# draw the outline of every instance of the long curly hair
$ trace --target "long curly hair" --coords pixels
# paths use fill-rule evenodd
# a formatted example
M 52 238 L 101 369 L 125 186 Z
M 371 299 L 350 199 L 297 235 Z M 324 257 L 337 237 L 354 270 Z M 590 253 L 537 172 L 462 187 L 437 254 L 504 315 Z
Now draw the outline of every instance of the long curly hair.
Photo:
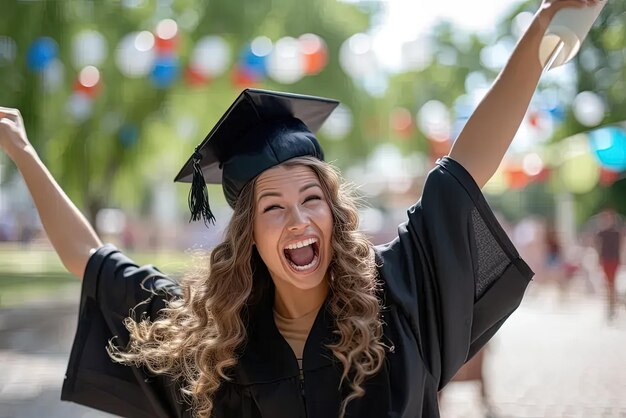
M 213 399 L 222 381 L 229 380 L 229 371 L 237 364 L 236 351 L 246 342 L 245 314 L 255 292 L 252 260 L 253 252 L 253 236 L 252 229 L 255 203 L 254 194 L 256 179 L 246 185 L 239 196 L 223 242 L 216 247 L 205 261 L 182 280 L 183 297 L 170 301 L 155 320 L 127 318 L 125 324 L 130 336 L 128 346 L 121 348 L 109 343 L 109 355 L 117 362 L 145 367 L 152 373 L 170 375 L 180 382 L 183 395 L 189 402 L 196 417 L 209 417 L 214 406 Z M 343 366 L 341 382 L 348 382 L 351 391 L 342 401 L 338 415 L 343 416 L 350 401 L 364 395 L 363 383 L 370 376 L 378 372 L 384 360 L 385 347 L 381 340 L 383 327 L 380 318 L 381 301 L 378 296 L 379 286 L 371 243 L 358 229 L 359 218 L 351 187 L 341 181 L 339 173 L 329 164 L 311 157 L 298 157 L 283 163 L 284 166 L 305 165 L 317 175 L 332 212 L 333 228 L 331 243 L 333 253 L 329 268 L 329 280 L 330 294 L 328 308 L 335 318 L 337 339 L 328 347 Z

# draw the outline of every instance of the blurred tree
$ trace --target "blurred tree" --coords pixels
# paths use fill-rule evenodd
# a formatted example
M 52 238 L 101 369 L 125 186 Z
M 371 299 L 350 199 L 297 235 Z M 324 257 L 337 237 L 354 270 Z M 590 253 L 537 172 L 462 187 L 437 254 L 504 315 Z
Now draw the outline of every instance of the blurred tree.
M 597 23 L 592 29 L 583 47 L 587 51 L 576 56 L 575 63 L 578 75 L 577 92 L 590 91 L 597 93 L 605 102 L 606 110 L 604 117 L 600 125 L 621 122 L 626 130 L 626 1 L 608 1 Z M 582 196 L 577 196 L 578 203 L 577 220 L 582 225 L 588 218 L 608 205 L 613 207 L 622 214 L 626 216 L 626 181 L 622 174 L 618 181 L 607 187 L 599 186 L 597 190 Z M 560 137 L 564 137 L 587 130 L 576 119 L 571 111 L 568 114 Z
M 573 60 L 576 73 L 575 92 L 592 91 L 604 99 L 607 110 L 603 119 L 600 124 L 608 124 L 626 120 L 626 53 L 626 3 L 622 1 L 608 1 L 583 44 L 580 52 Z M 564 121 L 554 135 L 553 140 L 557 141 L 575 134 L 587 131 L 589 127 L 582 125 L 576 118 L 570 105 L 567 109 Z M 534 0 L 527 0 L 520 3 L 498 26 L 500 37 L 510 34 L 514 25 L 513 20 L 522 12 L 535 12 L 538 1 Z
M 440 22 L 421 43 L 422 55 L 432 51 L 432 60 L 416 70 L 403 72 L 392 77 L 386 98 L 388 110 L 398 105 L 409 109 L 414 118 L 424 103 L 434 99 L 440 101 L 454 114 L 458 112 L 457 104 L 463 103 L 463 96 L 473 94 L 468 89 L 474 83 L 468 83 L 468 75 L 472 74 L 484 81 L 482 87 L 491 83 L 499 70 L 498 65 L 485 66 L 492 52 L 485 49 L 500 43 L 506 49 L 512 47 L 518 36 L 516 32 L 520 23 L 516 18 L 523 12 L 534 13 L 539 5 L 539 0 L 520 1 L 501 22 L 494 22 L 493 29 L 490 33 L 481 35 L 466 33 L 448 22 Z M 578 92 L 591 91 L 597 93 L 606 105 L 606 111 L 600 125 L 626 121 L 626 3 L 622 1 L 608 3 L 573 62 L 574 76 L 573 85 L 545 77 L 540 86 L 540 90 L 549 88 L 556 92 L 556 98 L 564 107 L 563 120 L 558 123 L 549 142 L 556 143 L 575 134 L 588 131 L 589 127 L 582 125 L 576 118 L 571 104 Z M 546 184 L 534 185 L 521 191 L 514 191 L 493 200 L 496 207 L 500 207 L 514 220 L 527 213 L 553 217 L 554 204 L 547 201 L 559 187 L 557 180 Z M 581 223 L 608 201 L 626 214 L 625 183 L 623 178 L 607 188 L 576 196 L 578 204 L 577 219 Z M 390 131 L 390 136 L 398 146 L 406 152 L 414 150 L 428 152 L 431 142 L 420 129 L 414 129 L 407 141 Z M 457 134 L 463 122 L 462 117 L 453 129 L 452 136 Z
M 594 92 L 602 99 L 606 110 L 598 126 L 626 122 L 626 3 L 622 1 L 609 1 L 592 28 L 579 53 L 573 60 L 576 76 L 576 84 L 573 90 L 574 94 L 587 91 Z M 578 224 L 582 224 L 592 215 L 609 203 L 623 214 L 626 214 L 626 182 L 621 175 L 619 180 L 608 187 L 599 185 L 596 189 L 584 194 L 576 195 L 577 209 L 576 215 Z M 573 97 L 567 97 L 568 104 L 563 122 L 556 128 L 551 142 L 558 142 L 573 135 L 586 132 L 591 128 L 582 124 L 576 117 L 571 105 Z M 531 11 L 536 5 L 536 1 L 525 1 L 499 26 L 501 30 L 512 27 L 512 21 L 521 11 Z
M 486 45 L 477 35 L 468 33 L 462 45 L 458 43 L 459 36 L 455 36 L 455 31 L 459 29 L 449 22 L 443 21 L 436 25 L 426 38 L 421 39 L 422 54 L 427 54 L 432 50 L 432 57 L 424 67 L 398 74 L 391 78 L 387 98 L 389 108 L 399 106 L 409 109 L 414 119 L 423 105 L 432 100 L 441 101 L 451 112 L 451 117 L 454 118 L 454 108 L 457 100 L 466 94 L 465 80 L 470 73 L 480 71 L 487 77 L 496 76 L 489 71 L 483 68 L 479 59 L 481 49 Z M 406 151 L 415 150 L 428 153 L 430 149 L 430 139 L 419 129 L 414 129 L 407 141 L 398 141 L 399 146 Z M 391 138 L 399 139 L 390 131 Z M 455 133 L 453 128 L 451 134 Z
M 26 2 L 18 0 L 6 0 L 0 19 L 0 104 L 22 109 L 29 137 L 71 198 L 84 208 L 91 221 L 102 207 L 111 206 L 144 211 L 151 200 L 151 189 L 159 182 L 169 182 L 183 163 L 240 91 L 243 83 L 235 83 L 231 70 L 202 86 L 189 86 L 183 73 L 196 41 L 207 35 L 220 35 L 234 51 L 235 63 L 240 50 L 256 36 L 265 35 L 274 41 L 283 36 L 297 37 L 307 32 L 315 32 L 327 42 L 330 60 L 324 71 L 288 86 L 265 80 L 255 86 L 335 97 L 352 106 L 360 95 L 354 93 L 351 82 L 341 69 L 336 59 L 341 43 L 354 33 L 366 29 L 369 15 L 350 4 L 328 0 L 293 2 L 285 0 L 259 0 L 252 2 L 233 0 L 124 0 L 105 2 L 86 0 Z M 137 31 L 153 31 L 157 22 L 170 17 L 179 23 L 178 56 L 180 76 L 169 88 L 155 88 L 149 77 L 129 78 L 121 73 L 116 63 L 117 45 L 126 34 Z M 72 43 L 76 34 L 85 29 L 96 30 L 105 38 L 109 55 L 99 67 L 101 86 L 91 104 L 72 99 L 79 70 L 72 65 Z M 28 68 L 29 48 L 38 37 L 51 37 L 58 45 L 60 89 L 48 88 L 51 78 Z M 331 153 L 344 147 L 357 148 L 358 132 L 354 132 L 342 143 L 328 143 Z M 92 110 L 88 116 L 75 118 L 72 114 L 87 112 L 90 105 Z M 186 195 L 187 187 L 180 187 L 180 195 Z M 14 57 L 2 53 L 13 50 Z

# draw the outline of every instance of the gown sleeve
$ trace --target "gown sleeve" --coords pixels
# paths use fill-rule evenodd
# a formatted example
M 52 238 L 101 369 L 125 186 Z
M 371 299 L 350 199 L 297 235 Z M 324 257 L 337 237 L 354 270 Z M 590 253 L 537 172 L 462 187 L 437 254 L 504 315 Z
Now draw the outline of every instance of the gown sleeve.
M 83 280 L 79 310 L 78 325 L 60 398 L 124 417 L 175 417 L 181 415 L 177 412 L 176 389 L 163 377 L 149 375 L 140 368 L 122 365 L 112 361 L 105 348 L 110 340 L 115 337 L 115 344 L 124 348 L 128 341 L 128 333 L 122 321 L 130 315 L 138 320 L 143 317 L 155 319 L 167 300 L 182 295 L 178 283 L 150 265 L 140 267 L 110 244 L 97 249 L 88 261 Z
M 388 297 L 399 307 L 408 319 L 427 368 L 442 388 L 466 361 L 470 359 L 494 334 L 520 303 L 524 292 L 534 273 L 522 259 L 493 214 L 479 188 L 471 176 L 460 164 L 449 157 L 441 159 L 427 177 L 421 199 L 408 210 L 408 221 L 399 226 L 397 239 L 375 249 L 380 272 Z

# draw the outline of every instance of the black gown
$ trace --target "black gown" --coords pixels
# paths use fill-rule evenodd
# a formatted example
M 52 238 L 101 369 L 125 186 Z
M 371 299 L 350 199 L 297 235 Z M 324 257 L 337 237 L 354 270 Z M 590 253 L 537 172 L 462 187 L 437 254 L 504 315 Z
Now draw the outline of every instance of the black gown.
M 375 248 L 383 301 L 384 343 L 389 346 L 381 371 L 365 382 L 365 396 L 349 403 L 346 417 L 439 417 L 437 392 L 449 381 L 462 365 L 484 345 L 518 306 L 533 274 L 498 223 L 473 179 L 461 165 L 449 158 L 443 158 L 428 175 L 421 199 L 409 209 L 407 222 L 399 226 L 397 239 Z M 152 376 L 141 369 L 112 363 L 105 350 L 106 341 L 116 335 L 118 344 L 126 344 L 128 335 L 122 323 L 132 307 L 136 318 L 142 315 L 156 318 L 166 299 L 181 296 L 178 284 L 151 266 L 139 267 L 110 244 L 98 250 L 89 260 L 84 277 L 77 331 L 62 392 L 61 398 L 127 417 L 192 417 L 189 406 L 182 401 L 175 382 L 165 376 Z M 334 320 L 324 306 L 320 310 L 306 342 L 303 358 L 304 380 L 300 380 L 298 363 L 290 347 L 277 330 L 272 315 L 273 292 L 270 285 L 249 311 L 248 342 L 238 351 L 239 363 L 232 371 L 232 380 L 222 384 L 215 398 L 214 417 L 324 418 L 337 416 L 340 403 L 349 390 L 339 384 L 342 367 L 324 345 L 333 341 Z M 255 273 L 255 280 L 269 281 L 267 271 Z

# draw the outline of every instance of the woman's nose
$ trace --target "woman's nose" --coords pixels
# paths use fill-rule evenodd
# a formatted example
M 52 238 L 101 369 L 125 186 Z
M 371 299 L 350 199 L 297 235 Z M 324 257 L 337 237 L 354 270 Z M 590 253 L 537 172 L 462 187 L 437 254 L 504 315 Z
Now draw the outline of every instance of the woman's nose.
M 290 217 L 288 226 L 290 230 L 296 231 L 305 228 L 309 223 L 308 216 L 304 212 L 298 208 L 293 208 L 290 212 Z

